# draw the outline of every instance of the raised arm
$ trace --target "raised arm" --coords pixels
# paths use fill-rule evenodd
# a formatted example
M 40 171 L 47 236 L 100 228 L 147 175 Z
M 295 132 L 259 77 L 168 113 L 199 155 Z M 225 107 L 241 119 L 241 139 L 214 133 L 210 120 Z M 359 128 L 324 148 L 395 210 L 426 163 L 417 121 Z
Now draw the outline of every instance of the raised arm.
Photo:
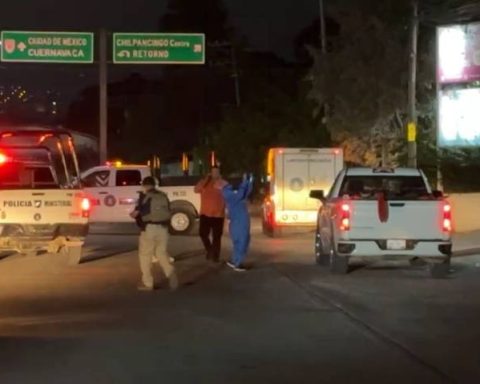
M 197 193 L 202 193 L 204 190 L 206 186 L 210 181 L 210 177 L 206 177 L 198 182 L 194 189 L 194 192 Z
M 253 177 L 249 176 L 251 177 L 245 177 L 240 186 L 239 187 L 238 193 L 241 197 L 241 199 L 246 200 L 252 192 L 253 188 Z

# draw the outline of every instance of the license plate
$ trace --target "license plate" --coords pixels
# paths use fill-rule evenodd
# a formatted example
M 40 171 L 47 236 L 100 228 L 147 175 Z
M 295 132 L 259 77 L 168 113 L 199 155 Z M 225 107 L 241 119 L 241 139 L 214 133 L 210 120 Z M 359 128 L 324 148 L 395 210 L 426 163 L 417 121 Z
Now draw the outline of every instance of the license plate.
M 387 240 L 387 249 L 390 250 L 405 250 L 406 248 L 406 240 Z

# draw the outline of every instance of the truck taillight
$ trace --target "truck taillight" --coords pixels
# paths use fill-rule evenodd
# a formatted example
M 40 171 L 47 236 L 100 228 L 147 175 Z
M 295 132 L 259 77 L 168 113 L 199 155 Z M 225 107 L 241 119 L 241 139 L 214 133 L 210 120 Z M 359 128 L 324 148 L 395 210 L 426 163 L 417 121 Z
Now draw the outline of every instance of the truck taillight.
M 452 222 L 451 209 L 451 205 L 447 203 L 443 206 L 443 216 L 442 223 L 443 231 L 446 232 L 451 232 L 452 230 Z
M 83 198 L 81 204 L 82 213 L 82 217 L 87 218 L 89 217 L 90 211 L 91 206 L 90 201 L 88 198 Z
M 265 221 L 270 225 L 274 225 L 276 224 L 275 213 L 275 205 L 271 195 L 265 199 L 264 205 L 265 203 Z
M 0 165 L 1 165 L 5 164 L 8 160 L 7 156 L 5 154 L 1 153 L 0 154 Z
M 350 229 L 350 218 L 351 210 L 350 205 L 346 203 L 342 203 L 340 207 L 340 230 L 343 231 L 349 231 Z

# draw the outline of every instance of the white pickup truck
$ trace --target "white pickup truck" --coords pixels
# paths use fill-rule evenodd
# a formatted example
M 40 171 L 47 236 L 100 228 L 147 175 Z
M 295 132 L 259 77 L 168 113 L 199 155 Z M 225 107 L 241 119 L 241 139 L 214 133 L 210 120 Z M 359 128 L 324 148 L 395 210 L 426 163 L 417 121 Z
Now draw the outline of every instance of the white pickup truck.
M 423 172 L 417 169 L 404 168 L 390 169 L 351 168 L 341 171 L 328 195 L 324 196 L 323 191 L 311 190 L 310 197 L 320 199 L 323 203 L 319 211 L 315 243 L 315 254 L 317 263 L 330 266 L 332 273 L 348 273 L 349 257 L 373 258 L 423 260 L 428 263 L 432 277 L 439 278 L 448 274 L 452 249 L 451 233 L 452 229 L 451 207 L 440 192 L 432 190 Z
M 138 194 L 141 190 L 141 182 L 145 177 L 153 175 L 150 167 L 146 165 L 129 165 L 116 162 L 94 167 L 82 173 L 81 178 L 84 189 L 92 204 L 90 219 L 90 224 L 117 224 L 134 223 L 129 214 L 132 212 L 138 198 Z M 190 234 L 199 215 L 200 207 L 200 195 L 194 193 L 194 181 L 189 186 L 187 182 L 182 185 L 168 184 L 167 180 L 161 179 L 159 189 L 167 194 L 171 202 L 172 214 L 170 230 L 173 234 L 182 235 Z M 177 178 L 183 181 L 188 181 L 187 178 Z
M 30 255 L 36 254 L 40 251 L 47 251 L 52 253 L 63 252 L 70 258 L 70 263 L 76 264 L 81 261 L 83 244 L 88 231 L 89 202 L 80 187 L 74 180 L 79 174 L 72 138 L 68 132 L 37 130 L 0 132 L 0 252 L 17 252 Z

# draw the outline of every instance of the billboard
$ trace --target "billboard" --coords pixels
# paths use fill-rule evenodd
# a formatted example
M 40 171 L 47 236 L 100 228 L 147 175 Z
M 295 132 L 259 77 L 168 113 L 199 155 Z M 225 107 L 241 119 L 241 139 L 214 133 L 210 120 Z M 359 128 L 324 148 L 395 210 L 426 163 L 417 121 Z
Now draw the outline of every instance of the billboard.
M 467 24 L 437 27 L 437 79 L 440 84 L 459 83 L 470 82 L 480 80 L 480 22 Z
M 480 146 L 480 88 L 464 88 L 460 89 L 447 89 L 441 90 L 439 94 L 438 139 L 438 145 L 441 147 L 473 147 Z

